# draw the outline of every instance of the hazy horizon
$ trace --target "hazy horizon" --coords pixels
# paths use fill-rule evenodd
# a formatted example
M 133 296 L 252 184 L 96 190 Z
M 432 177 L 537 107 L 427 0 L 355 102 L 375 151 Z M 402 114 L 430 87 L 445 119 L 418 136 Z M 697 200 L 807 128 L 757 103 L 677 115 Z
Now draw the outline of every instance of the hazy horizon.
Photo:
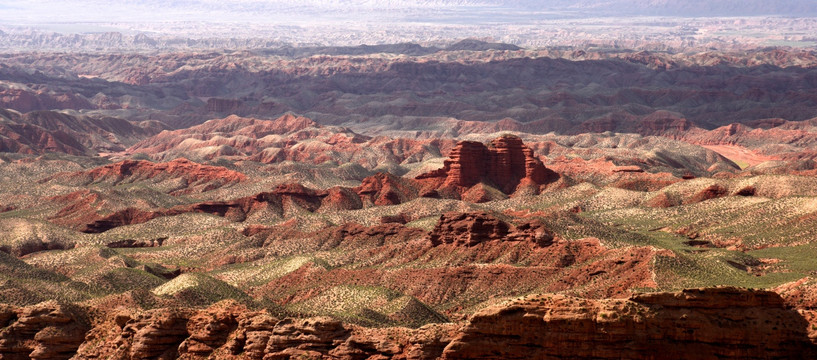
M 504 24 L 553 19 L 575 19 L 614 16 L 663 16 L 696 17 L 721 16 L 792 16 L 805 17 L 817 15 L 817 3 L 809 0 L 792 0 L 772 2 L 759 0 L 740 1 L 736 0 L 694 0 L 679 2 L 652 0 L 565 1 L 497 0 L 421 0 L 417 1 L 399 0 L 376 1 L 370 0 L 338 0 L 326 1 L 308 0 L 295 2 L 280 0 L 263 1 L 255 0 L 186 0 L 166 1 L 150 0 L 130 1 L 72 0 L 65 1 L 45 0 L 40 1 L 8 0 L 0 5 L 0 24 L 13 25 L 32 25 L 53 23 L 164 22 L 190 21 L 195 22 L 246 22 L 276 24 L 337 22 L 386 22 L 391 21 L 452 24 Z
M 6 50 L 26 49 L 72 51 L 81 50 L 161 50 L 186 48 L 230 49 L 267 48 L 285 46 L 347 46 L 406 43 L 439 46 L 466 38 L 476 38 L 534 48 L 553 46 L 604 47 L 676 51 L 688 48 L 757 48 L 767 46 L 817 47 L 813 32 L 817 18 L 817 2 L 809 0 L 793 0 L 773 2 L 758 0 L 695 0 L 671 2 L 665 0 L 547 1 L 519 0 L 392 0 L 270 1 L 248 0 L 177 0 L 173 1 L 143 0 L 109 2 L 98 0 L 37 1 L 7 0 L 0 4 L 0 45 Z

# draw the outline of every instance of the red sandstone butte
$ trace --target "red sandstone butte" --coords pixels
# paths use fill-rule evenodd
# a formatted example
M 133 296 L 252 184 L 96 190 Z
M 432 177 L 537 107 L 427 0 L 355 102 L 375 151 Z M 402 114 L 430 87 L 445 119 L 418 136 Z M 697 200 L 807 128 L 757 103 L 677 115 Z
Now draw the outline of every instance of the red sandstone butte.
M 525 145 L 520 138 L 512 135 L 504 135 L 494 140 L 487 146 L 479 142 L 469 141 L 461 141 L 449 154 L 450 159 L 445 161 L 443 168 L 419 175 L 415 178 L 426 184 L 435 184 L 442 188 L 469 188 L 480 183 L 487 183 L 494 186 L 505 194 L 511 194 L 524 187 L 538 187 L 556 180 L 559 175 L 545 167 L 540 159 L 534 155 L 533 151 Z

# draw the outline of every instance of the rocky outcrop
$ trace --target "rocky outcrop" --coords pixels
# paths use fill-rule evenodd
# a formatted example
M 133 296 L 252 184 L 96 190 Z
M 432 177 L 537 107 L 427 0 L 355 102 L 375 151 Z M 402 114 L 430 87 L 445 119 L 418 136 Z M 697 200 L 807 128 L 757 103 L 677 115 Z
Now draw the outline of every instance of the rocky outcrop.
M 551 245 L 554 240 L 554 233 L 548 229 L 542 221 L 538 219 L 533 219 L 523 222 L 512 229 L 507 238 L 508 241 L 530 241 L 538 246 L 543 247 Z
M 108 215 L 99 217 L 85 224 L 80 224 L 78 230 L 85 233 L 101 233 L 114 228 L 127 225 L 143 223 L 163 215 L 161 213 L 153 211 L 146 211 L 134 208 L 127 208 Z
M 208 98 L 206 105 L 206 111 L 211 112 L 222 113 L 235 112 L 241 108 L 243 104 L 242 100 L 236 99 Z
M 161 238 L 149 239 L 127 239 L 119 240 L 107 243 L 105 247 L 112 248 L 134 248 L 157 247 L 162 246 L 167 237 L 159 237 Z
M 121 308 L 104 313 L 103 317 L 98 319 L 95 328 L 85 335 L 85 342 L 77 349 L 75 358 L 84 359 L 104 358 L 113 359 L 173 359 L 179 357 L 180 345 L 187 339 L 191 337 L 187 329 L 188 323 L 195 313 L 192 309 L 177 309 L 163 308 L 141 312 Z M 195 328 L 196 322 L 190 325 Z
M 433 246 L 445 244 L 470 247 L 488 241 L 500 240 L 505 241 L 530 241 L 539 246 L 549 246 L 553 241 L 554 235 L 544 225 L 540 220 L 536 219 L 526 222 L 516 227 L 485 212 L 462 213 L 451 212 L 441 215 L 436 227 L 426 236 Z
M 775 290 L 784 300 L 789 307 L 807 310 L 817 310 L 817 282 L 814 277 L 809 276 L 778 286 Z
M 227 201 L 208 201 L 156 210 L 144 210 L 136 208 L 125 208 L 106 215 L 97 214 L 95 207 L 101 195 L 87 191 L 77 192 L 52 198 L 57 201 L 70 203 L 55 214 L 51 219 L 60 224 L 72 226 L 83 232 L 90 233 L 100 233 L 120 226 L 144 223 L 157 217 L 177 215 L 187 213 L 206 213 L 224 217 L 234 221 L 240 222 L 259 210 L 268 209 L 274 213 L 281 215 L 296 208 L 311 212 L 359 209 L 374 206 L 394 205 L 415 199 L 419 196 L 417 188 L 411 179 L 405 179 L 386 173 L 378 173 L 363 180 L 361 186 L 355 188 L 335 187 L 325 190 L 315 190 L 296 183 L 280 184 L 271 191 Z M 243 174 L 226 170 L 225 178 L 218 178 L 220 167 L 203 166 L 201 177 L 196 177 L 194 172 L 190 175 L 191 184 L 207 183 L 208 188 L 217 184 L 226 185 L 244 180 Z M 146 166 L 150 169 L 175 165 L 161 165 L 148 162 L 124 162 L 110 166 L 117 169 L 134 166 Z M 210 178 L 205 174 L 212 170 L 213 181 L 205 182 Z M 186 160 L 176 161 L 185 166 L 192 164 Z M 119 170 L 120 173 L 134 174 L 133 170 Z M 187 190 L 199 189 L 206 190 L 199 187 L 188 187 Z M 184 176 L 185 171 L 180 171 L 180 176 Z M 131 175 L 131 177 L 140 177 L 143 175 Z
M 407 227 L 401 224 L 393 223 L 389 223 L 368 227 L 354 223 L 348 223 L 338 227 L 326 229 L 327 234 L 323 235 L 319 233 L 318 237 L 327 240 L 322 244 L 322 248 L 329 249 L 342 245 L 356 247 L 371 247 L 382 246 L 385 244 L 399 244 L 408 242 L 409 240 L 421 238 L 426 233 L 422 230 L 417 228 Z
M 412 218 L 411 215 L 404 213 L 400 213 L 395 215 L 385 215 L 380 217 L 380 224 L 388 224 L 392 223 L 397 224 L 405 224 L 411 221 Z
M 488 173 L 490 168 L 485 165 L 489 164 L 490 153 L 483 143 L 471 141 L 464 141 L 459 143 L 451 152 L 449 156 L 451 160 L 446 160 L 443 170 L 431 173 L 432 174 L 446 177 L 445 185 L 468 187 L 475 185 L 485 178 Z M 422 175 L 417 178 L 425 177 Z
M 532 150 L 524 145 L 520 138 L 506 135 L 493 140 L 488 148 L 490 165 L 487 170 L 488 176 L 492 183 L 496 184 L 501 191 L 508 194 L 513 193 L 521 185 L 537 186 L 555 180 L 558 176 L 544 166 L 541 160 L 535 156 Z
M 683 202 L 686 204 L 698 203 L 703 201 L 717 198 L 722 197 L 728 194 L 728 189 L 721 185 L 717 184 L 713 184 L 700 191 L 685 201 Z
M 638 294 L 626 299 L 593 300 L 558 294 L 532 295 L 479 311 L 465 324 L 432 324 L 417 328 L 366 328 L 325 317 L 279 319 L 265 310 L 253 311 L 232 300 L 224 301 L 205 309 L 165 308 L 143 311 L 124 309 L 84 311 L 80 308 L 50 302 L 23 308 L 0 305 L 0 352 L 4 359 L 91 359 L 98 358 L 121 359 L 173 358 L 190 359 L 284 359 L 307 358 L 360 359 L 400 358 L 405 359 L 549 359 L 573 358 L 614 359 L 654 359 L 672 356 L 721 359 L 812 358 L 817 354 L 817 346 L 809 337 L 810 325 L 801 313 L 786 307 L 781 297 L 774 292 L 723 287 L 685 290 L 679 292 Z
M 207 213 L 227 218 L 233 221 L 241 222 L 245 220 L 247 216 L 258 210 L 271 207 L 280 212 L 282 207 L 283 196 L 273 192 L 265 192 L 251 196 L 228 201 L 213 201 L 198 203 L 190 205 L 182 205 L 165 210 L 157 211 L 158 216 L 172 216 L 187 213 Z
M 418 189 L 410 180 L 401 178 L 391 174 L 381 172 L 369 177 L 364 178 L 360 186 L 354 189 L 355 191 L 365 203 L 381 206 L 386 205 L 395 205 L 412 200 L 418 197 Z
M 239 318 L 246 312 L 245 308 L 233 302 L 226 302 L 217 304 L 209 308 L 208 311 L 201 311 L 192 316 L 187 322 L 187 332 L 190 336 L 182 342 L 179 347 L 179 353 L 186 354 L 194 356 L 205 357 L 211 354 L 217 349 L 226 344 L 229 337 L 238 327 Z
M 298 207 L 307 211 L 313 212 L 319 209 L 326 194 L 303 186 L 299 184 L 283 184 L 276 187 L 273 191 L 259 193 L 255 195 L 227 201 L 208 201 L 185 205 L 180 205 L 170 208 L 155 210 L 142 210 L 135 208 L 127 208 L 104 216 L 90 215 L 91 219 L 84 224 L 79 224 L 78 229 L 83 232 L 90 233 L 100 233 L 121 226 L 143 223 L 156 218 L 166 216 L 173 216 L 188 213 L 205 213 L 227 218 L 232 221 L 243 222 L 249 216 L 261 210 L 267 210 L 279 215 L 294 207 Z
M 267 342 L 264 359 L 283 360 L 302 357 L 319 357 L 338 345 L 349 336 L 350 330 L 339 321 L 326 317 L 298 319 L 289 318 L 279 321 L 275 326 Z
M 558 179 L 558 174 L 546 168 L 540 159 L 536 157 L 531 149 L 525 146 L 520 138 L 510 135 L 506 135 L 493 140 L 488 147 L 481 143 L 472 141 L 461 141 L 449 154 L 450 159 L 445 161 L 443 168 L 419 175 L 415 178 L 423 183 L 443 188 L 454 188 L 460 193 L 464 193 L 466 189 L 481 183 L 486 183 L 495 187 L 505 194 L 511 194 L 522 188 L 534 188 L 537 193 L 540 186 Z
M 615 173 L 641 173 L 645 171 L 641 168 L 637 166 L 633 165 L 627 165 L 623 166 L 616 166 L 611 170 Z
M 70 359 L 85 339 L 85 333 L 91 329 L 89 321 L 85 313 L 76 306 L 61 304 L 54 301 L 50 301 L 23 308 L 16 308 L 0 304 L 0 358 L 9 360 L 20 359 Z
M 252 311 L 233 301 L 224 301 L 205 309 L 159 309 L 138 313 L 122 309 L 110 318 L 100 319 L 98 326 L 89 332 L 79 332 L 86 340 L 77 351 L 77 359 L 107 358 L 112 359 L 138 359 L 157 358 L 204 359 L 208 358 L 265 360 L 272 359 L 318 358 L 330 356 L 340 359 L 357 359 L 391 357 L 397 356 L 407 359 L 435 359 L 441 356 L 443 349 L 454 336 L 455 324 L 432 324 L 419 329 L 394 328 L 372 329 L 343 323 L 328 317 L 294 318 L 279 319 L 265 311 Z
M 326 192 L 320 192 L 297 183 L 292 183 L 288 184 L 281 184 L 274 189 L 271 195 L 275 195 L 281 199 L 282 206 L 288 207 L 291 206 L 297 206 L 311 212 L 318 210 L 322 204 L 322 198 L 326 197 Z
M 254 359 L 262 359 L 266 350 L 267 345 L 276 325 L 279 320 L 267 313 L 262 313 L 258 314 L 248 314 L 243 316 L 239 323 L 239 327 L 233 340 L 227 346 L 231 354 L 235 355 L 243 353 L 247 358 Z
M 503 239 L 508 233 L 510 228 L 509 224 L 492 216 L 484 212 L 479 213 L 447 213 L 442 215 L 434 229 L 428 234 L 428 240 L 435 246 L 443 244 L 452 244 L 456 246 L 473 246 L 486 241 L 497 240 Z
M 189 336 L 187 329 L 188 318 L 186 312 L 179 310 L 167 310 L 163 309 L 128 319 L 125 323 L 119 340 L 114 341 L 121 344 L 129 345 L 129 357 L 133 359 L 164 358 L 171 358 L 177 354 L 178 348 L 182 341 Z
M 527 359 L 534 358 L 655 359 L 670 355 L 684 357 L 730 359 L 813 358 L 817 349 L 807 336 L 808 323 L 800 314 L 783 306 L 783 300 L 775 292 L 745 290 L 734 288 L 687 289 L 676 293 L 659 293 L 635 295 L 625 300 L 590 300 L 561 295 L 529 296 L 506 305 L 489 308 L 474 315 L 458 336 L 445 350 L 444 359 Z
M 346 187 L 336 186 L 325 190 L 326 195 L 321 201 L 321 211 L 327 211 L 350 210 L 359 209 L 363 208 L 363 202 L 359 194 L 355 192 L 355 189 Z

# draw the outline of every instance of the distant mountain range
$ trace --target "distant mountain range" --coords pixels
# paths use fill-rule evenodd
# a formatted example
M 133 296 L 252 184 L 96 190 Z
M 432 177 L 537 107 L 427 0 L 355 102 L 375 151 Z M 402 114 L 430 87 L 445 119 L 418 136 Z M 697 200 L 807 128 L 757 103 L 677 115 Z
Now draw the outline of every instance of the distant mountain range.
M 573 9 L 587 12 L 587 14 L 620 15 L 696 16 L 747 16 L 770 15 L 799 16 L 812 16 L 817 14 L 817 2 L 810 0 L 782 0 L 778 1 L 756 0 L 689 0 L 679 1 L 657 0 L 618 0 L 596 1 L 589 0 L 544 2 L 521 0 L 519 1 L 501 1 L 503 2 L 532 8 L 555 9 Z
M 311 16 L 319 16 L 312 20 L 321 21 L 327 19 L 379 21 L 393 19 L 405 19 L 416 20 L 418 16 L 423 18 L 461 22 L 465 19 L 480 20 L 495 15 L 504 22 L 514 22 L 508 14 L 526 17 L 540 15 L 544 18 L 564 18 L 610 16 L 691 16 L 695 17 L 718 16 L 756 16 L 771 15 L 794 16 L 817 16 L 817 2 L 810 0 L 694 0 L 678 1 L 656 0 L 607 0 L 603 1 L 587 0 L 570 1 L 560 0 L 543 1 L 525 0 L 422 0 L 418 1 L 398 0 L 376 1 L 371 0 L 285 1 L 234 0 L 230 1 L 195 0 L 159 1 L 154 0 L 132 1 L 114 3 L 96 0 L 86 1 L 75 0 L 61 1 L 48 0 L 35 2 L 19 0 L 10 0 L 1 6 L 0 23 L 84 22 L 189 20 L 194 21 L 262 21 L 279 22 L 286 19 L 281 16 L 302 15 L 295 21 L 309 21 Z

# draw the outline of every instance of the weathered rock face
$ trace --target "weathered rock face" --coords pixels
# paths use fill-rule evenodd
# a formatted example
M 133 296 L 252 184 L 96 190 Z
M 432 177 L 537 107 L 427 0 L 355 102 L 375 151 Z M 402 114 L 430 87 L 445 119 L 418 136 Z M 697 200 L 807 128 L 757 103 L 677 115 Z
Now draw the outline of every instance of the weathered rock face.
M 553 243 L 554 237 L 554 233 L 549 230 L 541 220 L 537 219 L 534 219 L 518 225 L 508 235 L 507 241 L 531 241 L 541 247 L 548 246 Z
M 230 112 L 234 112 L 240 109 L 243 103 L 242 100 L 234 99 L 211 98 L 207 100 L 206 107 L 206 111 L 210 112 L 225 113 Z
M 817 308 L 817 282 L 814 277 L 806 277 L 778 286 L 775 290 L 784 300 L 787 305 L 792 308 L 812 310 Z
M 121 338 L 118 342 L 125 343 L 130 342 L 129 357 L 133 359 L 162 358 L 171 358 L 176 355 L 180 343 L 189 336 L 187 329 L 187 315 L 184 311 L 162 310 L 133 318 L 127 321 L 122 331 Z
M 116 314 L 107 313 L 102 321 L 97 321 L 98 325 L 85 336 L 85 342 L 77 349 L 75 358 L 84 359 L 102 358 L 115 359 L 172 359 L 180 356 L 180 346 L 187 338 L 193 338 L 188 331 L 188 323 L 195 312 L 189 309 L 158 309 L 137 313 L 122 309 Z M 190 326 L 195 329 L 196 323 L 192 322 Z
M 0 350 L 0 359 L 69 359 L 85 339 L 85 333 L 90 330 L 90 324 L 85 314 L 76 307 L 49 301 L 21 309 L 0 304 Z
M 323 237 L 328 240 L 322 244 L 322 248 L 329 249 L 342 245 L 356 247 L 370 247 L 381 246 L 385 244 L 404 243 L 412 239 L 422 238 L 424 232 L 422 229 L 407 227 L 400 224 L 392 223 L 382 224 L 371 227 L 367 227 L 354 223 L 348 223 L 330 230 L 325 231 L 329 233 Z
M 112 248 L 136 248 L 153 247 L 157 247 L 162 246 L 167 237 L 158 237 L 160 238 L 138 240 L 134 239 L 126 239 L 114 241 L 107 243 L 105 247 Z
M 727 195 L 728 189 L 720 185 L 716 184 L 715 185 L 711 185 L 697 193 L 693 196 L 685 201 L 685 203 L 695 203 L 703 201 L 721 197 Z
M 353 189 L 339 186 L 335 186 L 324 191 L 326 195 L 321 201 L 321 211 L 327 211 L 350 210 L 359 209 L 363 208 L 363 202 L 359 195 Z
M 724 359 L 815 358 L 817 346 L 809 336 L 811 326 L 801 312 L 786 308 L 782 298 L 774 292 L 722 287 L 636 295 L 626 299 L 591 300 L 556 294 L 530 296 L 478 312 L 463 326 L 451 323 L 426 325 L 418 329 L 398 328 L 364 328 L 325 317 L 277 319 L 266 311 L 252 311 L 233 301 L 225 301 L 204 309 L 158 309 L 137 313 L 128 310 L 92 311 L 96 318 L 93 329 L 84 310 L 51 302 L 20 308 L 0 305 L 0 356 L 4 359 L 104 359 L 180 359 L 258 359 L 328 358 L 339 359 L 553 359 L 576 358 L 611 359 L 659 359 L 667 356 Z
M 446 172 L 446 185 L 451 185 L 467 187 L 473 186 L 479 182 L 485 177 L 487 168 L 486 165 L 490 158 L 490 154 L 487 148 L 482 143 L 470 141 L 463 141 L 456 146 L 452 151 L 450 155 L 450 160 L 446 160 L 445 164 Z
M 434 229 L 429 233 L 428 238 L 434 246 L 445 244 L 452 244 L 460 246 L 473 246 L 486 241 L 503 239 L 508 233 L 510 226 L 505 222 L 496 218 L 488 213 L 481 212 L 479 213 L 448 213 L 441 215 L 440 219 Z
M 668 355 L 709 359 L 814 358 L 817 348 L 808 338 L 806 320 L 796 311 L 786 309 L 780 296 L 773 292 L 744 290 L 735 288 L 689 289 L 675 293 L 639 294 L 626 300 L 589 300 L 560 295 L 531 296 L 504 306 L 490 308 L 475 314 L 459 335 L 445 350 L 444 359 L 548 359 L 552 358 L 637 359 L 659 359 Z
M 135 208 L 127 208 L 106 216 L 93 219 L 86 224 L 79 226 L 79 231 L 87 233 L 101 233 L 116 227 L 127 225 L 144 223 L 157 217 L 161 216 L 161 214 L 157 212 L 140 210 Z
M 226 345 L 232 355 L 236 355 L 244 353 L 247 358 L 254 359 L 262 359 L 263 357 L 269 340 L 272 335 L 275 325 L 279 320 L 265 313 L 253 315 L 249 314 L 245 315 L 239 322 L 239 327 L 233 340 Z
M 513 193 L 523 179 L 528 183 L 537 185 L 546 183 L 549 179 L 549 175 L 547 170 L 539 159 L 533 154 L 532 150 L 527 147 L 523 144 L 522 140 L 514 136 L 503 136 L 492 141 L 489 149 L 490 157 L 490 166 L 488 170 L 488 178 L 501 190 L 506 193 Z
M 229 302 L 222 306 L 217 305 L 210 308 L 209 311 L 201 311 L 191 317 L 187 323 L 187 332 L 190 336 L 183 341 L 179 347 L 179 353 L 205 357 L 212 353 L 227 342 L 228 338 L 238 327 L 238 319 L 246 310 L 244 307 L 234 303 Z
M 436 324 L 417 329 L 396 328 L 392 329 L 370 329 L 348 324 L 326 317 L 278 319 L 265 311 L 252 311 L 232 301 L 226 301 L 201 310 L 183 309 L 158 309 L 139 314 L 120 313 L 86 334 L 80 331 L 86 342 L 77 351 L 77 359 L 109 358 L 114 359 L 174 359 L 273 359 L 320 358 L 330 356 L 340 359 L 354 359 L 377 358 L 398 356 L 407 359 L 435 359 L 440 357 L 444 348 L 454 337 L 456 326 L 452 324 Z
M 481 143 L 470 141 L 461 141 L 449 154 L 450 159 L 445 161 L 443 168 L 417 176 L 418 180 L 434 181 L 432 179 L 444 179 L 441 187 L 452 187 L 469 188 L 479 183 L 484 182 L 494 186 L 505 194 L 511 194 L 521 187 L 535 187 L 538 193 L 538 186 L 554 181 L 559 177 L 556 173 L 546 168 L 541 161 L 534 155 L 533 151 L 524 145 L 521 139 L 515 136 L 506 135 L 492 141 L 489 147 Z
M 498 240 L 509 241 L 531 241 L 540 246 L 549 246 L 553 240 L 553 233 L 547 229 L 540 220 L 532 220 L 515 227 L 485 212 L 467 213 L 450 212 L 442 215 L 434 229 L 429 233 L 427 237 L 434 247 L 443 244 L 452 244 L 458 246 L 473 246 L 486 241 Z
M 417 197 L 418 193 L 416 186 L 410 182 L 389 173 L 382 173 L 383 172 L 364 178 L 360 186 L 354 189 L 355 191 L 365 203 L 372 204 L 379 206 L 388 205 L 396 205 L 408 201 Z
M 267 343 L 264 359 L 286 360 L 291 358 L 306 357 L 319 357 L 340 344 L 349 336 L 350 330 L 339 321 L 325 317 L 298 319 L 284 319 L 276 324 Z

